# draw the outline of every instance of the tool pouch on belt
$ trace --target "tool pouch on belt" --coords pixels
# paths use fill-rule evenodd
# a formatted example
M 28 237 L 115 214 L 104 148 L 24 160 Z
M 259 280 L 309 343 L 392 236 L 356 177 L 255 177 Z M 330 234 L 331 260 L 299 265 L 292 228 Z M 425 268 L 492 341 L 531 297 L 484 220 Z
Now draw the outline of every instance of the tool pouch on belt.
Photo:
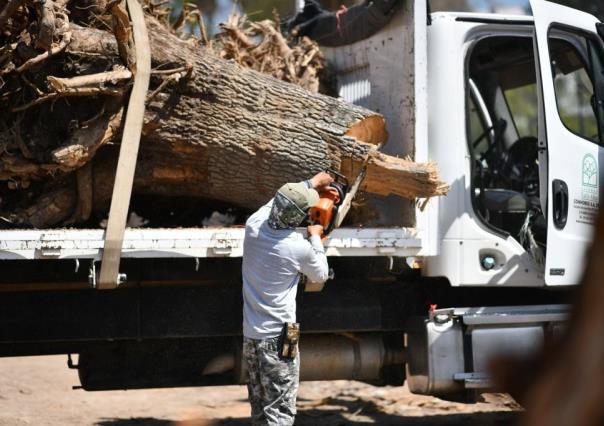
M 296 358 L 298 351 L 298 346 L 300 334 L 299 323 L 285 323 L 283 329 L 279 343 L 279 354 L 282 359 L 292 359 Z

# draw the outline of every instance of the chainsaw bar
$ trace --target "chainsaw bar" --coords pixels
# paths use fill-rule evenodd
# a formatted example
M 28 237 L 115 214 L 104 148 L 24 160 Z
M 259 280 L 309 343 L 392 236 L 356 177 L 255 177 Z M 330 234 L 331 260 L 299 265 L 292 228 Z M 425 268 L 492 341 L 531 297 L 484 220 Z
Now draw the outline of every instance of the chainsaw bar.
M 338 228 L 341 224 L 346 216 L 351 207 L 352 201 L 356 194 L 366 174 L 367 167 L 365 166 L 361 171 L 339 207 L 335 219 L 334 228 Z

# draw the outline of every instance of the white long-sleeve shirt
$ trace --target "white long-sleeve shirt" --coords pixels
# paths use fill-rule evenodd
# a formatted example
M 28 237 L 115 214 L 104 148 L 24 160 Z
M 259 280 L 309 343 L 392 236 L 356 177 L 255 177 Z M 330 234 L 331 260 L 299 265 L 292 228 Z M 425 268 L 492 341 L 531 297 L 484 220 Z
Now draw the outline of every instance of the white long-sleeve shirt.
M 264 339 L 278 336 L 281 332 L 284 322 L 296 322 L 296 294 L 301 271 L 311 282 L 325 282 L 328 278 L 328 263 L 320 237 L 312 235 L 308 241 L 299 233 L 292 229 L 272 229 L 267 222 L 272 204 L 272 200 L 247 219 L 245 232 L 242 271 L 244 308 L 243 306 L 243 333 L 245 337 L 256 339 Z

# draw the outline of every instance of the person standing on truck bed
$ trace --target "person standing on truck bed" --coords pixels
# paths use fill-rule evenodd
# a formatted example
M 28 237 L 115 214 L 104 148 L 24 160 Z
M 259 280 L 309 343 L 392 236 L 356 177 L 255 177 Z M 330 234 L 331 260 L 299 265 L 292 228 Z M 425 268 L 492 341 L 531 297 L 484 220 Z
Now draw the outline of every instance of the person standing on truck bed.
M 242 268 L 243 290 L 243 355 L 249 375 L 248 382 L 249 399 L 252 410 L 252 424 L 257 425 L 292 425 L 295 419 L 299 374 L 299 355 L 297 349 L 299 330 L 296 320 L 296 294 L 301 272 L 314 282 L 325 282 L 328 277 L 328 265 L 321 239 L 322 225 L 311 225 L 307 227 L 308 240 L 294 230 L 307 216 L 309 209 L 319 201 L 318 190 L 325 188 L 334 181 L 328 173 L 321 172 L 309 180 L 298 183 L 287 183 L 280 188 L 274 198 L 253 214 L 246 222 Z

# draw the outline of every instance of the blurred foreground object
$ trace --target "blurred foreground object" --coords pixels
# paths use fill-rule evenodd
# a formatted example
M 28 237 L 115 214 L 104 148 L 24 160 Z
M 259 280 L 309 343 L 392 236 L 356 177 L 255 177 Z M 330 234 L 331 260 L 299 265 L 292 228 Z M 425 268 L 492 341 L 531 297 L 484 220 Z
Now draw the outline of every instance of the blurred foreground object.
M 604 215 L 600 214 L 593 246 L 588 255 L 589 259 L 584 278 L 578 290 L 573 316 L 570 322 L 567 335 L 554 347 L 549 348 L 543 369 L 537 373 L 535 382 L 527 389 L 524 400 L 527 411 L 522 421 L 522 425 L 539 426 L 594 426 L 604 424 L 604 310 L 597 303 L 604 300 L 604 243 Z

